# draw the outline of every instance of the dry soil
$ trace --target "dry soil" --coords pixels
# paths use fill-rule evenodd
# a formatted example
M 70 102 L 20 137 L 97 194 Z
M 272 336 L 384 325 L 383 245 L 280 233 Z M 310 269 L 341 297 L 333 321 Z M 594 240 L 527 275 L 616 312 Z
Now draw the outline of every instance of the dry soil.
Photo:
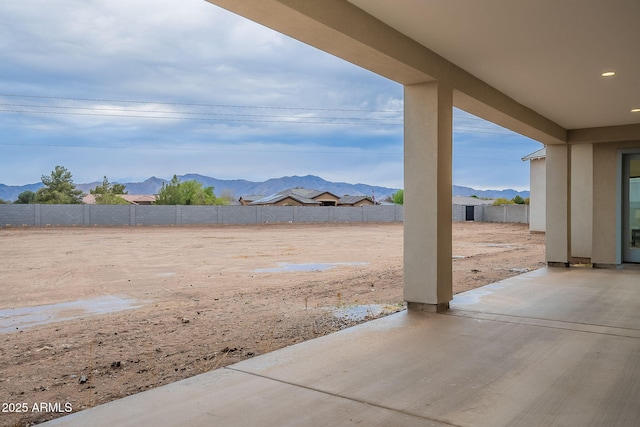
M 401 224 L 293 225 L 186 227 L 0 229 L 0 425 L 9 426 L 38 423 L 217 368 L 338 330 L 371 318 L 404 309 L 402 298 L 402 246 L 403 228 Z M 526 224 L 455 223 L 453 227 L 453 266 L 454 292 L 458 293 L 544 266 L 544 236 L 529 233 Z M 289 263 L 294 271 L 271 271 L 287 267 L 280 263 Z M 332 263 L 341 263 L 322 271 Z

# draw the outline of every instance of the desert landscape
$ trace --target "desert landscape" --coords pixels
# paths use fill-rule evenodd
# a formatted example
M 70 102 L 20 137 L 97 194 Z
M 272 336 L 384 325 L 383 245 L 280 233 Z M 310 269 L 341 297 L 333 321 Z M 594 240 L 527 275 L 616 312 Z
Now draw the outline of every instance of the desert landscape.
M 404 309 L 402 294 L 402 224 L 345 224 L 303 225 L 288 224 L 256 226 L 66 228 L 0 228 L 0 404 L 0 426 L 31 425 L 198 374 Z M 458 293 L 544 266 L 544 235 L 529 233 L 527 224 L 453 223 L 453 267 L 454 293 Z

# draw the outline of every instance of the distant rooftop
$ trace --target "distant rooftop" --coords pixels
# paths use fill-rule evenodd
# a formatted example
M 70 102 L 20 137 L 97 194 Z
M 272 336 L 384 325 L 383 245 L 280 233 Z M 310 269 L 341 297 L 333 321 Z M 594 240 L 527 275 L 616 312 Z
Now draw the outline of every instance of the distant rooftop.
M 546 147 L 543 147 L 543 148 L 532 153 L 526 156 L 521 159 L 523 161 L 537 160 L 546 158 Z

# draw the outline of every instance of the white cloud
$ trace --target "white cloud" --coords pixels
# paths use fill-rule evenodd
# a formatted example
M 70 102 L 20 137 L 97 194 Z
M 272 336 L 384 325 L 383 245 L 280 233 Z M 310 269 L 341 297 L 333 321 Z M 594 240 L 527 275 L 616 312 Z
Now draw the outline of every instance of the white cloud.
M 401 86 L 200 0 L 22 0 L 0 2 L 0 85 L 5 93 L 49 98 L 0 97 L 0 110 L 24 110 L 32 113 L 1 113 L 0 140 L 4 156 L 0 156 L 0 182 L 8 184 L 35 182 L 57 164 L 65 165 L 79 182 L 98 180 L 105 174 L 108 178 L 162 176 L 194 172 L 221 178 L 265 179 L 285 175 L 315 174 L 333 180 L 402 187 L 402 90 Z M 457 145 L 469 153 L 459 158 L 456 165 L 479 176 L 473 160 L 477 153 L 466 145 L 467 137 L 490 144 L 482 135 L 497 139 L 505 135 L 503 129 L 456 111 Z M 509 178 L 495 176 L 495 184 Z M 26 103 L 46 107 L 23 107 Z M 140 115 L 154 118 L 122 117 Z

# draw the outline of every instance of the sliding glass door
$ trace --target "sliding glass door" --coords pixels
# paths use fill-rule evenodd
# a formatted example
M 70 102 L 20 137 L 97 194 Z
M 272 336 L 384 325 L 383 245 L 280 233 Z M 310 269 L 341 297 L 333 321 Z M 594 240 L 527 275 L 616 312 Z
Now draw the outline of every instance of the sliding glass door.
M 623 250 L 623 262 L 640 263 L 640 154 L 631 154 L 623 156 L 623 232 L 622 236 Z

